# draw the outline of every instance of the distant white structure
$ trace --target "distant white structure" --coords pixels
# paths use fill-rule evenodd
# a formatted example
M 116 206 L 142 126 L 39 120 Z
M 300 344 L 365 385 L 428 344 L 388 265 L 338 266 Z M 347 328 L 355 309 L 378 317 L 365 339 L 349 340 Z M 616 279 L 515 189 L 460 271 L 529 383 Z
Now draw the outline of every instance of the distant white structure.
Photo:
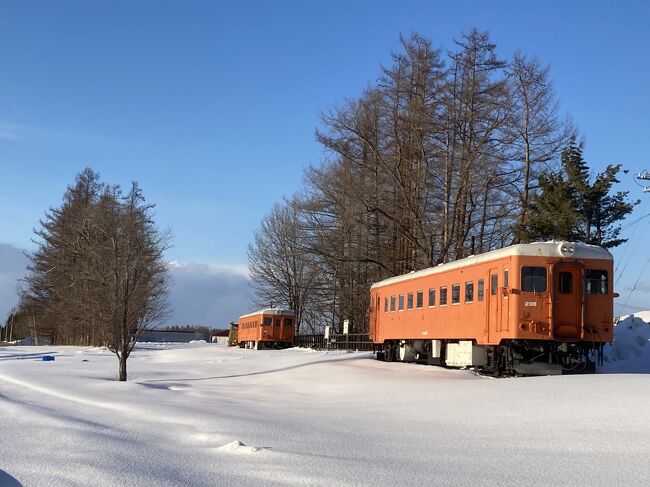
M 211 341 L 212 343 L 228 345 L 229 341 L 229 335 L 230 331 L 228 330 L 223 330 L 218 332 L 211 336 Z

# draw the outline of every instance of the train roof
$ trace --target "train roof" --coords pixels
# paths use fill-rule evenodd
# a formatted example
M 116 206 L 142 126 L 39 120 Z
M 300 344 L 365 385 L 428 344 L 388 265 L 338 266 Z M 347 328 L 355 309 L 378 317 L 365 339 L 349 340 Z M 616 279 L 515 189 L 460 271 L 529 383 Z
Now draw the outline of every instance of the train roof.
M 240 318 L 245 318 L 250 316 L 254 316 L 262 314 L 273 315 L 295 315 L 295 312 L 291 310 L 276 308 L 268 308 L 264 309 L 249 313 L 240 317 Z
M 526 244 L 519 244 L 461 259 L 456 261 L 393 277 L 374 283 L 370 289 L 422 277 L 493 260 L 514 255 L 585 259 L 594 259 L 613 260 L 613 255 L 603 247 L 576 242 L 553 241 L 547 242 L 537 242 Z

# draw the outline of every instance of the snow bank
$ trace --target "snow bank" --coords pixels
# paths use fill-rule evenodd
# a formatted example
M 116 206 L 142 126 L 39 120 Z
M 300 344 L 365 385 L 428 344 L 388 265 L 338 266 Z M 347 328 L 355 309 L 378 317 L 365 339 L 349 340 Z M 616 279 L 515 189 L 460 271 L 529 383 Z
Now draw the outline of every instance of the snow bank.
M 614 343 L 605 347 L 605 365 L 598 370 L 602 372 L 645 373 L 650 373 L 650 326 L 647 321 L 650 317 L 649 311 L 623 316 L 614 327 Z

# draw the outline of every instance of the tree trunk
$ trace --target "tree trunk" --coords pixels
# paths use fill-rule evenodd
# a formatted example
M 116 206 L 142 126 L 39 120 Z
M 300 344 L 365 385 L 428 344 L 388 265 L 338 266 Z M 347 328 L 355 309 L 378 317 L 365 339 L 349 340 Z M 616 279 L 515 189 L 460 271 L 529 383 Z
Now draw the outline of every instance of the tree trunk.
M 124 351 L 119 355 L 119 374 L 118 381 L 126 381 L 127 379 L 127 357 L 126 352 L 125 354 Z

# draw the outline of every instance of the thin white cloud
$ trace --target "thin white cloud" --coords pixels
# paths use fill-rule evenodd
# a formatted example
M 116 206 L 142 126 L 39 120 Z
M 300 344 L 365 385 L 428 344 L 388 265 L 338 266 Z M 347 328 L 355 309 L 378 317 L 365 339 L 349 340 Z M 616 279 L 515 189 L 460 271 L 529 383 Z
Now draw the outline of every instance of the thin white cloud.
M 4 120 L 0 120 L 0 140 L 19 141 L 23 141 L 38 138 L 63 139 L 76 140 L 84 140 L 98 142 L 109 142 L 115 140 L 102 135 L 97 135 L 71 130 L 57 130 L 39 127 L 34 125 L 28 125 L 20 124 Z
M 5 129 L 0 129 L 0 140 L 22 140 L 16 133 L 9 131 Z
M 13 141 L 20 140 L 24 140 L 25 133 L 29 130 L 27 127 L 5 121 L 0 120 L 0 140 L 9 140 Z

